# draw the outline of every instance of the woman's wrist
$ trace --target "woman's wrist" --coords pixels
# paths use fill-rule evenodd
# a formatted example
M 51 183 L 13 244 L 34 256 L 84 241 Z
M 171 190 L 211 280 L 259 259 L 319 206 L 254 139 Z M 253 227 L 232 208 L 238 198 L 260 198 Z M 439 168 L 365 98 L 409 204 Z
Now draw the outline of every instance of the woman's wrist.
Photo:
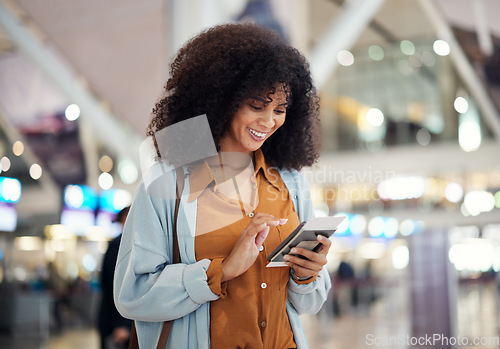
M 231 280 L 234 277 L 231 277 L 231 273 L 228 266 L 226 262 L 226 260 L 225 258 L 221 264 L 221 269 L 222 273 L 221 282 L 223 282 Z
M 304 277 L 300 277 L 296 275 L 294 270 L 295 269 L 291 268 L 290 271 L 291 276 L 294 281 L 305 281 L 310 280 L 313 276 Z

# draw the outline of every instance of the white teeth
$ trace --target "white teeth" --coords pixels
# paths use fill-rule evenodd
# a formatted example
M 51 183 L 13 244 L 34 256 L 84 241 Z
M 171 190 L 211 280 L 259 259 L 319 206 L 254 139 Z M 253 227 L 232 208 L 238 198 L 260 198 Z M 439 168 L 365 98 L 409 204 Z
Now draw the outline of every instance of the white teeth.
M 248 128 L 251 133 L 257 137 L 262 138 L 266 138 L 264 137 L 268 134 L 266 133 L 262 133 L 257 131 L 250 128 Z

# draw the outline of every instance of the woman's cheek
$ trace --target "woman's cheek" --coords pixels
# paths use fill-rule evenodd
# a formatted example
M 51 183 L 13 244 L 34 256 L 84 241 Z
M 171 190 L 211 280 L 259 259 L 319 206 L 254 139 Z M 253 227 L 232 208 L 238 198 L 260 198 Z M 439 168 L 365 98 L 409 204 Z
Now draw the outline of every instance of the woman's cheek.
M 283 125 L 285 121 L 286 117 L 284 116 L 283 116 L 279 118 L 276 123 L 277 125 L 276 129 L 277 129 Z

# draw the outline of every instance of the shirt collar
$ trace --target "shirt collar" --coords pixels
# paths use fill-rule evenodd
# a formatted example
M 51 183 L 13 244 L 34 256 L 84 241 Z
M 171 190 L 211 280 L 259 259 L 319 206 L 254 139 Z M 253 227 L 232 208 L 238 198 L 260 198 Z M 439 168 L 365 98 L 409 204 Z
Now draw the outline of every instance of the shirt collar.
M 199 162 L 192 170 L 189 178 L 190 188 L 190 193 L 188 198 L 188 202 L 191 202 L 197 199 L 204 190 L 213 182 L 215 183 L 215 179 L 213 174 L 206 160 Z
M 255 177 L 259 176 L 258 175 L 260 170 L 262 170 L 263 175 L 269 183 L 279 190 L 280 188 L 280 182 L 278 179 L 280 175 L 278 171 L 275 167 L 268 166 L 261 149 L 259 149 L 254 152 Z
M 197 199 L 205 189 L 213 183 L 215 186 L 216 181 L 212 171 L 206 160 L 203 160 L 193 167 L 189 178 L 190 188 L 190 193 L 188 198 L 188 202 L 191 202 Z M 278 170 L 276 168 L 268 166 L 261 149 L 259 149 L 254 152 L 255 179 L 259 175 L 260 170 L 269 183 L 279 190 L 280 189 L 279 174 Z

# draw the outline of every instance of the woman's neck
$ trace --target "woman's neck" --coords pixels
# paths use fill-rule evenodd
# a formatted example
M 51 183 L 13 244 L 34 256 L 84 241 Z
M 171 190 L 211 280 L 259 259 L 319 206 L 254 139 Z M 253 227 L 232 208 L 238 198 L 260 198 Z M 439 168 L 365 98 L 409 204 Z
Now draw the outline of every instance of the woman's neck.
M 235 177 L 249 167 L 253 165 L 254 155 L 250 156 L 246 154 L 237 152 L 219 152 L 217 156 L 214 156 L 207 159 L 207 163 L 216 177 L 216 181 L 225 181 L 231 178 Z

